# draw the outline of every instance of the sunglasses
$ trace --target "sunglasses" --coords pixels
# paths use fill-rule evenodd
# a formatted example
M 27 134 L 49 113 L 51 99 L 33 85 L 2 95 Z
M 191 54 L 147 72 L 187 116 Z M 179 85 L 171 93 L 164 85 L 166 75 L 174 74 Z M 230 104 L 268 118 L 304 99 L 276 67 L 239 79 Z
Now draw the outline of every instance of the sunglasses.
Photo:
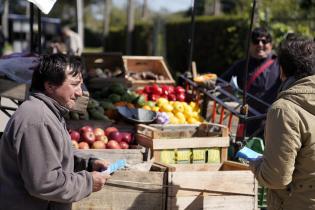
M 253 44 L 258 45 L 261 41 L 264 45 L 270 43 L 270 41 L 266 39 L 253 39 L 252 42 Z

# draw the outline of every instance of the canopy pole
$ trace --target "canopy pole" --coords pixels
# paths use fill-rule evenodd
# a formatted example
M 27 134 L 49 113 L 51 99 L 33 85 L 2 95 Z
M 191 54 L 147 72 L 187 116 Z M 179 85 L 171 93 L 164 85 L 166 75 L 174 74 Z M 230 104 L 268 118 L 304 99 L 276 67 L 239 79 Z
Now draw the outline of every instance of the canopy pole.
M 40 55 L 42 51 L 41 40 L 42 33 L 41 20 L 41 12 L 39 8 L 37 8 L 37 14 L 38 30 L 38 40 L 37 38 L 38 44 L 37 42 L 38 48 L 38 52 Z
M 30 52 L 33 53 L 34 51 L 34 27 L 33 29 L 34 21 L 34 4 L 32 3 L 30 3 L 30 20 L 29 18 L 30 23 L 29 21 L 30 27 Z
M 248 30 L 247 39 L 247 46 L 246 59 L 246 63 L 243 74 L 244 75 L 243 90 L 243 101 L 242 106 L 240 112 L 243 116 L 239 121 L 238 129 L 236 137 L 236 143 L 239 147 L 240 149 L 245 141 L 245 140 L 247 125 L 248 106 L 247 103 L 247 84 L 248 74 L 250 55 L 249 50 L 250 52 L 250 46 L 252 31 L 254 19 L 256 3 L 256 0 L 253 0 L 253 2 L 250 20 L 250 25 Z
M 188 66 L 188 71 L 191 72 L 192 70 L 192 59 L 193 55 L 194 41 L 195 22 L 195 0 L 191 0 L 191 23 L 190 38 L 188 40 L 189 45 L 189 49 Z

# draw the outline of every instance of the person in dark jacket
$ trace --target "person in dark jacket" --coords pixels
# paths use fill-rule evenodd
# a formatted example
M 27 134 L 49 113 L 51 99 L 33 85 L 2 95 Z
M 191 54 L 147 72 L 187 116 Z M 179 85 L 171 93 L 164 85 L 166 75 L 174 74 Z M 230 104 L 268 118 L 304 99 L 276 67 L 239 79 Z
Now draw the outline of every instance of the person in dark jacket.
M 31 93 L 29 99 L 22 103 L 8 122 L 0 141 L 0 208 L 8 210 L 14 209 L 19 210 L 44 210 L 49 209 L 70 210 L 72 202 L 78 201 L 88 196 L 93 192 L 101 190 L 109 176 L 96 171 L 107 169 L 107 161 L 97 159 L 92 156 L 81 154 L 78 150 L 73 150 L 70 137 L 66 127 L 65 121 L 63 116 L 74 106 L 77 98 L 82 95 L 81 85 L 82 83 L 82 74 L 81 76 L 82 64 L 78 57 L 70 56 L 59 54 L 41 56 L 38 67 L 34 70 L 31 87 Z
M 270 105 L 276 98 L 278 91 L 279 87 L 281 83 L 279 76 L 279 65 L 277 61 L 277 57 L 272 52 L 272 38 L 270 34 L 266 29 L 262 27 L 257 27 L 252 32 L 250 47 L 249 51 L 250 55 L 248 70 L 247 87 L 245 87 L 249 93 L 264 101 Z M 221 78 L 229 82 L 233 76 L 237 76 L 237 84 L 243 90 L 244 76 L 245 78 L 244 71 L 246 63 L 246 59 L 242 59 L 234 63 L 226 72 L 221 75 Z M 268 106 L 263 105 L 255 100 L 248 98 L 248 105 L 255 109 L 261 113 L 266 113 Z M 250 136 L 260 125 L 261 121 L 259 119 L 258 121 L 252 122 L 248 124 L 247 133 Z

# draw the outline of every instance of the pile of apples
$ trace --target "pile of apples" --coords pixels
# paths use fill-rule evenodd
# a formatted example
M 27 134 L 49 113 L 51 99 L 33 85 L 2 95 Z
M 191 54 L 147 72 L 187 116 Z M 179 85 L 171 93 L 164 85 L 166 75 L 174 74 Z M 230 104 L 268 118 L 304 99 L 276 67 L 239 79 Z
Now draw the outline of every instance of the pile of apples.
M 94 128 L 88 125 L 86 125 L 77 130 L 69 130 L 69 133 L 73 147 L 77 149 L 128 149 L 133 142 L 133 133 L 129 132 L 123 132 L 119 131 L 116 127 L 108 127 L 104 129 L 100 128 Z
M 153 86 L 147 85 L 142 89 L 137 90 L 136 93 L 137 93 L 144 96 L 148 102 L 148 100 L 152 101 L 156 101 L 160 98 L 164 98 L 169 100 L 170 101 L 181 101 L 181 102 L 185 101 L 186 97 L 185 90 L 182 86 L 175 86 L 177 87 L 170 85 L 162 85 L 161 87 L 156 84 L 151 85 Z

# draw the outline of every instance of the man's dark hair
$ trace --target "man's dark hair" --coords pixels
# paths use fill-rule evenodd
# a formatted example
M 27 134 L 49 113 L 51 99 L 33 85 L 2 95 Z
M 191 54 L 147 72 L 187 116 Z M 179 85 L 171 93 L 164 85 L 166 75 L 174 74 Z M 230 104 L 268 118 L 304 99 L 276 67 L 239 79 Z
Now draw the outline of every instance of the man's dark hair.
M 76 56 L 72 56 L 61 54 L 53 54 L 51 55 L 42 55 L 40 59 L 39 64 L 34 70 L 32 78 L 31 91 L 37 90 L 43 92 L 45 91 L 44 83 L 48 81 L 54 85 L 58 86 L 62 85 L 66 78 L 67 74 L 74 76 L 78 75 L 82 70 L 82 63 L 80 57 Z M 66 72 L 68 66 L 70 67 L 70 71 Z
M 287 35 L 285 39 L 280 43 L 278 51 L 278 59 L 280 66 L 281 66 L 286 77 L 294 76 L 297 80 L 307 76 L 314 75 L 315 73 L 315 42 L 311 39 L 292 33 Z
M 272 38 L 270 33 L 268 32 L 266 28 L 262 27 L 256 27 L 258 28 L 254 28 L 252 32 L 252 37 L 251 35 L 252 40 L 255 40 L 262 37 L 266 37 L 266 40 L 271 43 L 272 42 Z

